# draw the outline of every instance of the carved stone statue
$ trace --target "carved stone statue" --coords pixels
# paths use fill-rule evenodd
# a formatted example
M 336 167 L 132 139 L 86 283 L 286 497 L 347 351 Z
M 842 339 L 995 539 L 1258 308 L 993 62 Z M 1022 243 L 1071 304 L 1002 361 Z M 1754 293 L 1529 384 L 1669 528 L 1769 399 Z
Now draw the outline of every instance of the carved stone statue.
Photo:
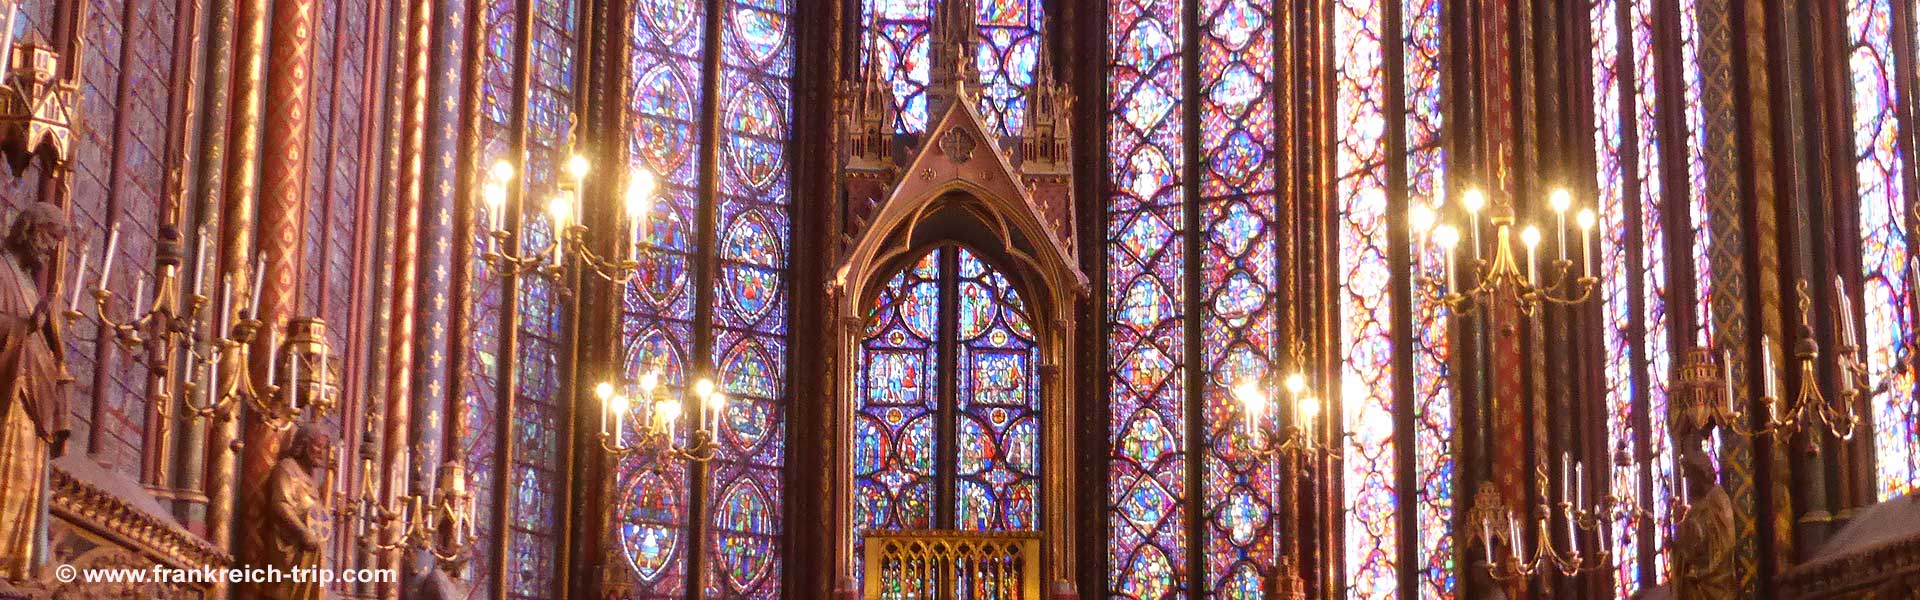
M 1674 582 L 1675 597 L 1690 600 L 1715 600 L 1736 598 L 1739 590 L 1732 557 L 1735 543 L 1733 510 L 1729 495 L 1719 484 L 1711 460 L 1705 452 L 1695 447 L 1684 447 L 1681 468 L 1688 482 L 1690 508 L 1677 525 L 1674 546 L 1675 573 Z
M 333 437 L 313 424 L 302 424 L 296 429 L 290 442 L 269 474 L 264 492 L 264 522 L 252 523 L 260 552 L 260 559 L 285 571 L 296 568 L 318 569 L 323 566 L 324 549 L 330 525 L 318 476 L 328 465 L 333 451 Z M 268 585 L 253 585 L 239 591 L 238 597 L 265 600 L 316 600 L 324 597 L 324 587 L 310 577 L 304 582 L 285 581 Z
M 54 290 L 41 291 L 36 280 L 51 266 L 70 228 L 66 215 L 55 205 L 33 202 L 12 223 L 4 242 L 4 258 L 0 260 L 0 521 L 0 578 L 17 581 L 33 576 L 35 548 L 44 524 L 47 463 L 60 453 L 68 432 L 65 421 L 67 413 L 66 384 L 71 380 L 66 371 Z

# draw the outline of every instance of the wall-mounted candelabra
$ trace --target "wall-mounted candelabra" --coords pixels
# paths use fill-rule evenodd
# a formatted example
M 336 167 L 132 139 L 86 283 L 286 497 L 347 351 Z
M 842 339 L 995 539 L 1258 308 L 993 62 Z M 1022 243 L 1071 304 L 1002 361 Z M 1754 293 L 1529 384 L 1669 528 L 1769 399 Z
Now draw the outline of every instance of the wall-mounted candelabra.
M 1553 501 L 1548 488 L 1549 477 L 1544 467 L 1536 470 L 1536 490 L 1541 502 L 1532 506 L 1527 517 L 1521 518 L 1493 486 L 1482 486 L 1469 519 L 1477 523 L 1483 543 L 1485 567 L 1493 579 L 1500 582 L 1524 581 L 1545 573 L 1556 573 L 1569 577 L 1610 568 L 1618 545 L 1615 526 L 1618 521 L 1652 518 L 1653 512 L 1610 492 L 1589 505 L 1585 488 L 1584 465 L 1565 454 L 1563 458 L 1561 498 Z M 1616 468 L 1628 468 L 1632 464 L 1622 448 L 1615 456 Z M 1685 514 L 1685 498 L 1676 498 L 1672 507 L 1675 515 Z M 1494 541 L 1503 538 L 1508 546 L 1506 553 L 1495 552 Z M 1538 541 L 1529 547 L 1525 535 L 1531 529 Z M 1564 539 L 1555 541 L 1555 527 L 1564 527 Z
M 178 230 L 170 226 L 160 227 L 156 250 L 158 270 L 151 287 L 144 273 L 138 276 L 136 290 L 122 314 L 110 285 L 120 233 L 117 225 L 110 229 L 97 277 L 91 286 L 86 285 L 84 268 L 76 268 L 73 290 L 66 316 L 69 320 L 89 318 L 81 304 L 81 292 L 86 289 L 93 301 L 91 318 L 102 332 L 131 354 L 135 361 L 161 377 L 154 400 L 164 415 L 176 397 L 191 415 L 200 418 L 229 417 L 242 403 L 273 428 L 286 431 L 303 413 L 325 414 L 339 403 L 339 390 L 332 377 L 325 322 L 314 317 L 296 317 L 272 324 L 258 318 L 265 257 L 255 262 L 251 283 L 231 272 L 216 287 L 207 275 L 212 235 L 205 226 L 200 229 L 191 290 L 181 275 L 183 261 Z M 257 381 L 248 368 L 253 342 L 264 333 L 269 354 L 266 381 Z M 216 313 L 208 314 L 215 294 L 221 296 Z M 236 288 L 247 294 L 237 306 L 234 296 Z M 89 255 L 84 249 L 77 264 L 86 266 Z M 182 373 L 174 374 L 176 361 L 183 356 Z
M 583 190 L 593 165 L 584 155 L 572 153 L 556 186 L 557 190 L 545 205 L 552 233 L 542 248 L 526 250 L 507 247 L 515 238 L 506 221 L 509 186 L 514 178 L 514 166 L 508 161 L 496 162 L 489 170 L 487 181 L 483 184 L 480 199 L 485 206 L 490 239 L 484 258 L 496 272 L 518 274 L 537 273 L 563 285 L 569 264 L 576 262 L 585 270 L 617 285 L 626 285 L 639 271 L 639 244 L 647 235 L 647 223 L 657 187 L 655 176 L 643 168 L 636 168 L 628 173 L 623 206 L 623 229 L 625 240 L 613 256 L 605 256 L 594 251 L 589 241 L 589 228 L 585 223 Z M 563 293 L 572 293 L 563 287 Z
M 1443 264 L 1437 266 L 1444 274 L 1438 280 L 1420 270 L 1435 266 L 1415 264 L 1419 292 L 1438 299 L 1457 312 L 1465 312 L 1482 303 L 1489 302 L 1497 291 L 1511 290 L 1523 312 L 1530 314 L 1540 304 L 1576 305 L 1589 299 L 1598 281 L 1592 249 L 1592 239 L 1596 216 L 1591 208 L 1582 208 L 1574 216 L 1579 238 L 1580 254 L 1577 262 L 1569 257 L 1568 211 L 1572 209 L 1572 195 L 1564 189 L 1554 191 L 1547 202 L 1557 218 L 1558 255 L 1549 265 L 1546 280 L 1540 276 L 1538 249 L 1543 235 L 1537 226 L 1528 225 L 1517 233 L 1525 255 L 1524 272 L 1514 249 L 1514 215 L 1510 206 L 1491 207 L 1487 220 L 1494 230 L 1490 257 L 1482 254 L 1482 211 L 1489 211 L 1485 194 L 1476 188 L 1462 193 L 1461 206 L 1468 218 L 1467 239 L 1463 240 L 1459 226 L 1440 222 L 1440 215 L 1424 204 L 1415 204 L 1409 213 L 1409 226 L 1421 245 L 1431 243 L 1444 253 Z M 1468 248 L 1467 273 L 1459 273 L 1458 246 L 1464 241 Z
M 1246 380 L 1236 384 L 1231 392 L 1242 408 L 1242 421 L 1232 437 L 1233 448 L 1241 455 L 1267 461 L 1282 455 L 1316 454 L 1336 460 L 1340 457 L 1339 448 L 1318 444 L 1318 422 L 1322 407 L 1319 398 L 1310 387 L 1304 373 L 1293 373 L 1276 382 L 1267 377 Z M 1291 423 L 1283 424 L 1270 414 L 1274 398 L 1281 389 L 1285 391 L 1293 406 Z M 1339 429 L 1333 432 L 1342 439 L 1352 439 L 1352 433 Z
M 477 506 L 467 472 L 459 461 L 449 460 L 440 466 L 433 490 L 426 492 L 407 485 L 412 472 L 422 470 L 418 460 L 425 450 L 416 448 L 413 468 L 403 474 L 400 489 L 410 489 L 407 495 L 387 500 L 381 498 L 373 457 L 378 453 L 372 427 L 362 441 L 361 480 L 363 484 L 359 499 L 342 508 L 346 517 L 354 523 L 355 538 L 369 552 L 380 553 L 409 548 L 428 552 L 444 565 L 461 563 L 478 538 L 476 528 Z
M 683 436 L 681 421 L 688 416 L 683 398 L 673 396 L 662 387 L 660 370 L 650 369 L 633 382 L 602 382 L 596 386 L 595 393 L 602 406 L 600 440 L 603 449 L 618 458 L 637 452 L 644 456 L 699 462 L 712 461 L 718 446 L 718 427 L 727 403 L 727 398 L 710 379 L 702 378 L 694 383 L 691 391 L 704 415 L 696 427 L 687 428 Z M 637 430 L 637 439 L 630 441 L 626 438 L 630 415 Z M 639 415 L 631 415 L 635 408 L 639 409 Z

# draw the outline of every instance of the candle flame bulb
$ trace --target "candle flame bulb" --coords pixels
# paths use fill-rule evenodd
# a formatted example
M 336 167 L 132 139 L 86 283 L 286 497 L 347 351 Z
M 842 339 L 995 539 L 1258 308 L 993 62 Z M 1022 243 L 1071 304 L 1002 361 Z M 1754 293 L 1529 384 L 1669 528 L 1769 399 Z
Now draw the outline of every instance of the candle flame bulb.
M 568 218 L 572 213 L 570 198 L 565 194 L 557 194 L 550 202 L 548 208 L 555 228 L 557 229 L 563 226 L 567 223 Z
M 630 401 L 625 395 L 613 395 L 607 399 L 610 412 L 616 415 L 624 415 L 630 410 Z
M 1592 229 L 1595 225 L 1598 218 L 1592 209 L 1582 209 L 1576 216 L 1576 222 L 1579 228 L 1584 231 Z
M 1423 234 L 1429 232 L 1435 225 L 1437 221 L 1437 215 L 1430 207 L 1424 204 L 1414 204 L 1409 210 L 1409 223 L 1413 232 Z
M 1521 238 L 1524 245 L 1529 249 L 1537 247 L 1541 240 L 1541 233 L 1537 227 L 1529 225 L 1521 231 Z
M 605 382 L 600 382 L 595 388 L 595 396 L 604 402 L 614 397 L 614 387 L 611 383 Z
M 1235 386 L 1232 393 L 1243 405 L 1248 414 L 1256 417 L 1264 413 L 1265 406 L 1267 399 L 1257 384 L 1251 381 L 1245 381 Z
M 681 414 L 683 408 L 679 400 L 667 400 L 658 404 L 655 409 L 660 419 L 670 423 L 676 421 Z
M 503 159 L 495 162 L 491 165 L 488 175 L 490 179 L 494 182 L 503 184 L 512 180 L 514 176 L 514 166 L 508 161 Z
M 1466 191 L 1462 197 L 1462 206 L 1470 213 L 1477 213 L 1485 206 L 1486 200 L 1484 193 L 1477 188 L 1473 188 Z
M 625 199 L 628 218 L 642 218 L 649 210 L 656 188 L 655 176 L 650 172 L 644 169 L 637 169 L 631 177 Z
M 574 154 L 569 159 L 566 166 L 568 174 L 575 180 L 579 180 L 584 179 L 591 169 L 591 163 L 585 156 L 578 154 Z
M 711 380 L 706 378 L 702 378 L 695 383 L 695 393 L 697 397 L 705 398 L 713 394 L 715 390 L 715 386 Z
M 492 211 L 497 211 L 501 209 L 506 202 L 507 192 L 506 188 L 500 182 L 490 182 L 483 185 L 482 194 L 482 199 L 486 206 Z
M 1459 241 L 1459 230 L 1451 225 L 1441 225 L 1433 232 L 1433 241 L 1443 249 L 1449 249 L 1457 245 Z
M 1303 392 L 1307 386 L 1306 377 L 1300 373 L 1293 373 L 1286 378 L 1284 385 L 1289 392 L 1296 394 Z
M 1571 208 L 1572 200 L 1570 192 L 1563 188 L 1554 190 L 1550 195 L 1549 200 L 1550 208 L 1557 213 L 1563 213 Z

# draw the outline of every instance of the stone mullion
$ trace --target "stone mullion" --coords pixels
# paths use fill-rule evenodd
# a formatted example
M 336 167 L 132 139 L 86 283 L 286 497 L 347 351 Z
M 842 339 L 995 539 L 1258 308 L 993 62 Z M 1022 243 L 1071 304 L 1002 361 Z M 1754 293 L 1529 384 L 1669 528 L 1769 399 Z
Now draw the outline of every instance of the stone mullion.
M 794 252 L 786 292 L 792 315 L 822 315 L 830 313 L 832 299 L 819 292 L 837 260 L 832 226 L 836 159 L 840 155 L 835 108 L 845 100 L 836 97 L 841 79 L 842 46 L 839 42 L 847 4 L 830 0 L 802 0 L 796 3 L 793 22 L 797 33 L 794 87 L 794 134 L 783 149 L 794 158 L 794 196 L 790 211 Z M 789 405 L 789 462 L 784 478 L 789 497 L 783 516 L 789 534 L 781 547 L 789 559 L 782 590 L 789 597 L 826 597 L 835 582 L 834 552 L 803 552 L 803 548 L 833 548 L 833 516 L 840 502 L 833 490 L 838 464 L 831 450 L 838 403 L 794 402 Z M 824 351 L 789 351 L 789 388 L 793 398 L 840 398 L 831 385 L 840 339 L 829 319 L 792 319 L 792 348 L 820 348 Z M 1064 14 L 1049 4 L 1047 14 Z

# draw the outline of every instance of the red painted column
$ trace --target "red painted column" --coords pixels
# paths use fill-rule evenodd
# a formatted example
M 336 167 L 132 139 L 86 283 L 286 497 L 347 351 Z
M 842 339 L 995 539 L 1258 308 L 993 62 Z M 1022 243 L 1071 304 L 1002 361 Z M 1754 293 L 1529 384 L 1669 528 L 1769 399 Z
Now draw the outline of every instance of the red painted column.
M 302 274 L 301 237 L 306 191 L 310 117 L 308 110 L 311 79 L 313 0 L 273 0 L 271 36 L 267 41 L 265 94 L 260 117 L 235 131 L 259 130 L 258 238 L 253 258 L 264 258 L 264 270 L 255 276 L 265 278 L 258 304 L 265 331 L 272 331 L 296 315 L 298 282 Z M 268 475 L 288 436 L 250 414 L 243 422 L 246 444 L 242 451 L 240 498 L 243 522 L 257 526 L 268 521 L 263 493 Z M 265 0 L 243 0 L 240 5 L 244 36 L 256 52 L 260 40 L 256 26 L 265 20 Z M 270 370 L 268 336 L 256 337 L 250 368 L 256 382 L 265 382 Z M 257 538 L 243 534 L 235 559 L 242 564 L 260 564 Z M 236 194 L 252 186 L 235 185 Z M 244 116 L 253 110 L 241 109 L 235 113 Z

